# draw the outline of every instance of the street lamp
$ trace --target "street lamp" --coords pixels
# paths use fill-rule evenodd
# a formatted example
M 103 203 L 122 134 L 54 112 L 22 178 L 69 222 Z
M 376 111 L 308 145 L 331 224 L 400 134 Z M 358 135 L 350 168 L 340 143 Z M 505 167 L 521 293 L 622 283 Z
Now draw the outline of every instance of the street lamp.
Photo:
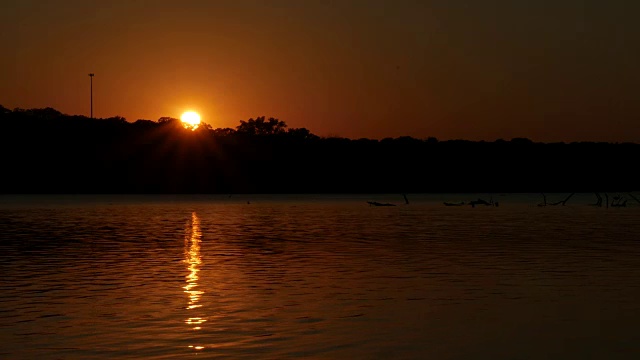
M 94 73 L 89 73 L 91 74 L 88 74 L 90 78 L 90 114 L 92 120 L 93 118 L 93 109 L 92 92 L 92 80 L 94 76 Z

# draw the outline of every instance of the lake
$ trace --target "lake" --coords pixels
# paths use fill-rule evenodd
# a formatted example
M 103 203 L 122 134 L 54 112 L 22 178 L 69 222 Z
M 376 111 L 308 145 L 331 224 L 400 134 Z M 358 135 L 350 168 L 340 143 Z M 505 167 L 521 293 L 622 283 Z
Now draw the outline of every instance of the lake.
M 540 194 L 471 194 L 409 195 L 409 206 L 400 195 L 390 195 L 72 196 L 0 196 L 0 359 L 146 359 L 210 358 L 439 359 L 640 359 L 640 205 L 611 209 L 587 206 L 596 200 L 594 194 L 578 194 L 564 206 L 538 207 Z M 490 197 L 501 206 L 445 207 L 441 201 L 466 201 Z M 399 206 L 379 207 L 367 205 L 366 201 L 392 202 Z M 561 200 L 566 194 L 550 195 L 549 202 Z

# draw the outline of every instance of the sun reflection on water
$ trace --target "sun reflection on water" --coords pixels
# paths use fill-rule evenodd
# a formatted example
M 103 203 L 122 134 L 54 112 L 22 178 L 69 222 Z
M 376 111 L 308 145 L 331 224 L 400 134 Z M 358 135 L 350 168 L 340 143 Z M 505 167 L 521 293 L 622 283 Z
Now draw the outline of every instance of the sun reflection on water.
M 200 247 L 202 236 L 200 224 L 200 220 L 195 212 L 193 212 L 190 223 L 187 227 L 185 237 L 185 258 L 183 261 L 187 266 L 189 273 L 186 277 L 186 284 L 183 288 L 188 297 L 188 304 L 186 309 L 190 312 L 203 306 L 199 302 L 204 292 L 198 289 L 199 272 L 202 261 Z M 201 325 L 207 321 L 203 318 L 192 314 L 184 321 L 187 325 L 192 326 L 192 329 L 196 331 L 202 329 Z M 190 345 L 189 347 L 199 351 L 204 348 L 203 346 Z

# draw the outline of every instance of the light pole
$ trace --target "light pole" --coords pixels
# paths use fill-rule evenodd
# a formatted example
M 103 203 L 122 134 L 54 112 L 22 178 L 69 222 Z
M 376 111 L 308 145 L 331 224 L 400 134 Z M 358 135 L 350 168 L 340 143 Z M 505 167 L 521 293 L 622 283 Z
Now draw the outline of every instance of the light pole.
M 94 73 L 89 73 L 91 74 L 88 74 L 90 78 L 90 114 L 91 119 L 93 119 L 93 109 L 92 92 L 92 80 L 94 76 Z

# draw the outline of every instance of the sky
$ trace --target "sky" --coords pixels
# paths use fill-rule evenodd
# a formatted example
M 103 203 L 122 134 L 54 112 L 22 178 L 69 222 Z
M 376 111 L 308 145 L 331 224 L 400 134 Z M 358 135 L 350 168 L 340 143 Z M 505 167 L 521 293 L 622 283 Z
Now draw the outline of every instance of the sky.
M 306 127 L 317 135 L 378 138 L 405 136 L 494 141 L 522 137 L 544 142 L 567 141 L 640 142 L 640 20 L 640 2 L 621 0 L 481 0 L 299 0 L 147 0 L 2 0 L 0 7 L 0 104 L 10 109 L 52 107 L 65 113 L 90 115 L 90 73 L 95 73 L 93 80 L 94 116 L 99 117 L 123 116 L 130 121 L 180 116 L 185 110 L 195 110 L 213 127 L 236 127 L 240 121 L 259 116 L 276 117 L 292 127 Z

